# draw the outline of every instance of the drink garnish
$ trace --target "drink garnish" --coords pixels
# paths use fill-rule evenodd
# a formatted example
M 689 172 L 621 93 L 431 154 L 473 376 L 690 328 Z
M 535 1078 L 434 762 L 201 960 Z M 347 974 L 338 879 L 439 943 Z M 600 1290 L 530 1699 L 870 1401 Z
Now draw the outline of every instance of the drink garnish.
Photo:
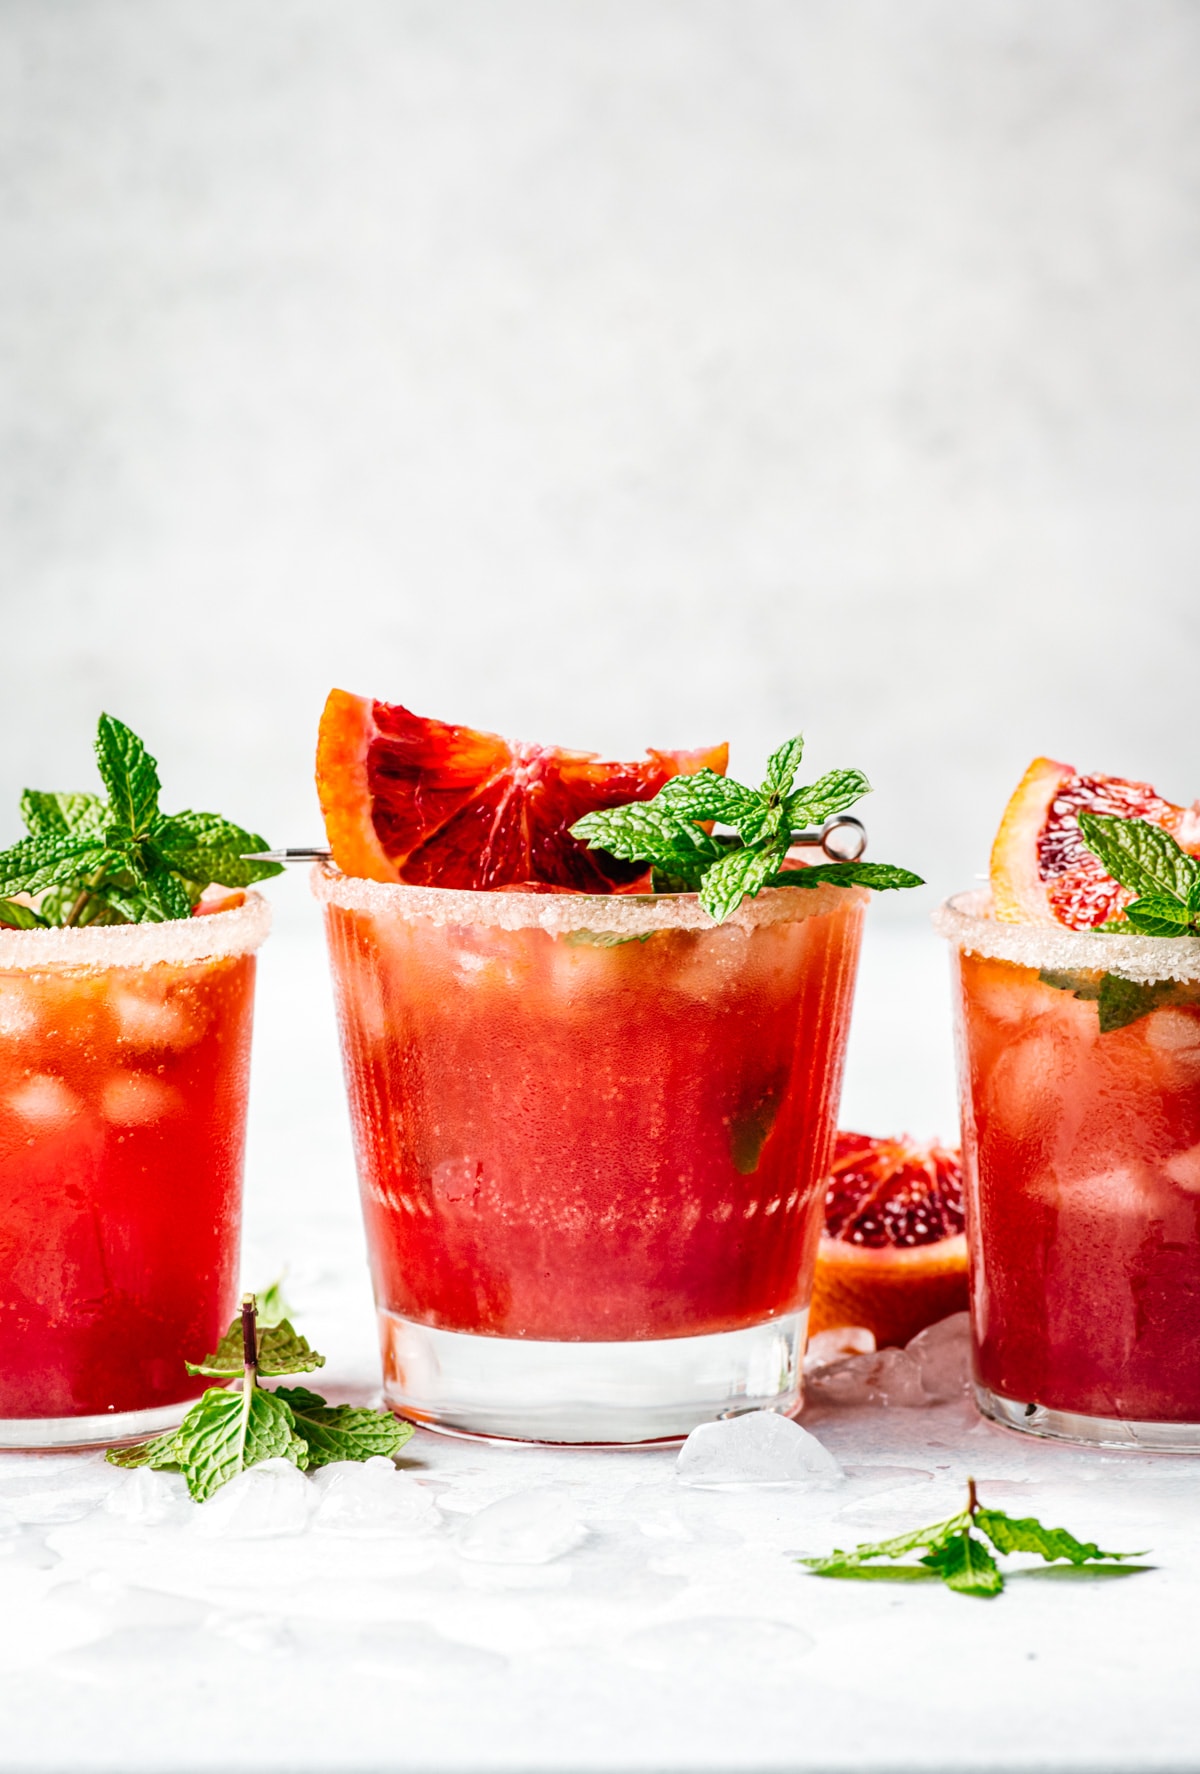
M 1034 1517 L 1019 1518 L 979 1504 L 975 1480 L 969 1477 L 967 1507 L 947 1519 L 877 1543 L 862 1543 L 849 1552 L 838 1549 L 825 1557 L 797 1559 L 817 1576 L 904 1581 L 931 1575 L 939 1578 L 954 1592 L 981 1598 L 995 1597 L 1004 1589 L 1004 1576 L 993 1554 L 1032 1553 L 1048 1563 L 1063 1563 L 1100 1572 L 1132 1572 L 1144 1568 L 1127 1563 L 1145 1554 L 1105 1551 L 1094 1543 L 1080 1541 L 1063 1528 L 1046 1528 Z M 917 1553 L 919 1563 L 900 1562 Z
M 654 891 L 697 891 L 702 906 L 717 923 L 729 916 L 746 896 L 754 897 L 766 886 L 814 888 L 824 883 L 897 890 L 924 884 L 918 875 L 893 865 L 846 861 L 790 869 L 784 867 L 795 829 L 820 824 L 848 808 L 871 789 L 866 777 L 857 770 L 832 770 L 812 785 L 796 788 L 793 783 L 803 755 L 803 738 L 795 735 L 771 754 L 762 787 L 750 788 L 708 768 L 672 778 L 649 800 L 589 813 L 570 826 L 571 835 L 624 861 L 651 863 Z M 714 821 L 734 829 L 735 837 L 715 835 L 710 828 Z
M 391 1457 L 410 1439 L 413 1429 L 387 1412 L 345 1405 L 329 1406 L 324 1398 L 302 1386 L 265 1389 L 259 1380 L 306 1374 L 323 1365 L 326 1358 L 314 1351 L 286 1317 L 271 1325 L 261 1324 L 254 1294 L 245 1295 L 240 1313 L 213 1352 L 200 1364 L 186 1364 L 189 1373 L 239 1383 L 209 1388 L 189 1409 L 178 1427 L 139 1444 L 108 1449 L 107 1460 L 120 1467 L 180 1471 L 195 1502 L 204 1502 L 238 1473 L 269 1458 L 283 1457 L 305 1472 L 336 1461 L 364 1461 L 377 1455 Z
M 159 811 L 160 782 L 156 762 L 140 739 L 122 722 L 102 713 L 94 745 L 107 800 L 93 794 L 25 790 L 20 805 L 28 836 L 0 854 L 0 926 L 22 929 L 163 921 L 187 918 L 209 884 L 243 888 L 281 872 L 278 862 L 248 860 L 250 853 L 266 849 L 265 840 L 216 814 L 189 811 L 167 816 Z
M 1188 853 L 1171 833 L 1142 819 L 1080 813 L 1079 828 L 1085 843 L 1119 885 L 1137 896 L 1116 916 L 1097 927 L 1104 932 L 1169 938 L 1200 934 L 1200 858 Z

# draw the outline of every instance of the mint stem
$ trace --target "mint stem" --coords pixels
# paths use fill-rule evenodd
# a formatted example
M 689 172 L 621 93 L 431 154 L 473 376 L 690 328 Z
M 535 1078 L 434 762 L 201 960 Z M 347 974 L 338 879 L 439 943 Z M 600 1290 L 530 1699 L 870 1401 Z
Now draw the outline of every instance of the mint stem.
M 973 1522 L 978 1506 L 976 1487 L 976 1483 L 973 1477 L 968 1477 L 967 1483 L 968 1487 L 968 1500 L 967 1507 L 969 1516 Z
M 252 1293 L 248 1293 L 243 1296 L 241 1309 L 244 1367 L 245 1371 L 245 1390 L 248 1394 L 257 1381 L 258 1352 L 257 1331 L 257 1311 L 256 1296 Z

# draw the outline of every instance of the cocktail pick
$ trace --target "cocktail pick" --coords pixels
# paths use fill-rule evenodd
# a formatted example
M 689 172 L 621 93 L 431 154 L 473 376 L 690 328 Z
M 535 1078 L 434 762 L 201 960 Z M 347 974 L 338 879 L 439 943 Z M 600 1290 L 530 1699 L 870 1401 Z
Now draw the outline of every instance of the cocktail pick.
M 793 832 L 792 846 L 807 848 L 819 848 L 832 862 L 851 862 L 861 859 L 867 848 L 867 834 L 864 824 L 852 815 L 842 814 L 829 819 L 821 828 Z M 332 852 L 327 848 L 315 846 L 298 846 L 247 854 L 246 860 L 301 864 L 332 860 Z

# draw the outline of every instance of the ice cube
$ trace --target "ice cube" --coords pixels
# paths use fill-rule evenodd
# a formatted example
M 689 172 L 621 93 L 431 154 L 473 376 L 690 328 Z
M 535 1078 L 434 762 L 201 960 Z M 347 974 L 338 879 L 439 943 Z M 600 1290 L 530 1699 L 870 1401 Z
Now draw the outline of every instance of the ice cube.
M 1145 1038 L 1149 1045 L 1163 1052 L 1200 1061 L 1200 1017 L 1181 1009 L 1164 1008 L 1153 1013 L 1146 1021 Z
M 251 1467 L 226 1483 L 211 1499 L 199 1506 L 190 1524 L 191 1531 L 208 1538 L 260 1538 L 299 1534 L 306 1529 L 314 1494 L 307 1478 L 284 1458 L 273 1458 Z
M 181 1475 L 142 1468 L 124 1473 L 122 1482 L 110 1492 L 105 1501 L 105 1511 L 135 1526 L 154 1526 L 183 1513 L 187 1502 L 186 1483 Z
M 475 1562 L 527 1565 L 546 1564 L 581 1545 L 589 1531 L 579 1519 L 569 1498 L 552 1487 L 535 1487 L 510 1495 L 490 1504 L 471 1517 L 458 1536 L 457 1547 L 462 1556 Z
M 842 1474 L 838 1462 L 817 1438 L 792 1420 L 771 1411 L 750 1411 L 716 1422 L 702 1424 L 688 1436 L 676 1461 L 676 1475 L 680 1483 L 699 1488 L 738 1488 L 799 1483 L 814 1488 L 838 1482 Z
M 1200 1143 L 1190 1148 L 1176 1153 L 1161 1166 L 1163 1173 L 1178 1187 L 1191 1194 L 1200 1194 Z
M 806 1380 L 806 1396 L 809 1402 L 844 1406 L 873 1405 L 908 1408 L 928 1406 L 933 1401 L 923 1387 L 917 1362 L 905 1349 L 887 1348 L 872 1354 L 848 1357 L 823 1368 Z
M 30 1126 L 41 1132 L 48 1132 L 66 1125 L 81 1106 L 80 1100 L 59 1077 L 47 1074 L 37 1074 L 8 1096 L 9 1107 Z
M 921 1330 L 906 1346 L 906 1352 L 915 1363 L 923 1390 L 933 1402 L 947 1402 L 965 1395 L 970 1385 L 970 1315 L 963 1310 Z
M 110 1008 L 117 1023 L 119 1043 L 141 1051 L 185 1047 L 193 1044 L 204 1031 L 203 1019 L 198 1015 L 192 1015 L 178 998 L 164 997 L 160 988 L 149 981 L 143 988 L 128 986 L 114 991 L 110 998 Z
M 394 1536 L 429 1533 L 440 1527 L 441 1516 L 431 1495 L 409 1474 L 399 1472 L 388 1457 L 375 1456 L 362 1463 L 336 1462 L 318 1470 L 313 1483 L 319 1500 L 312 1525 L 317 1532 L 350 1536 Z
M 110 1124 L 127 1127 L 149 1125 L 175 1112 L 181 1101 L 178 1091 L 156 1078 L 135 1072 L 113 1073 L 102 1089 L 101 1103 L 103 1116 Z
M 808 1340 L 805 1357 L 805 1373 L 815 1372 L 835 1361 L 848 1356 L 874 1353 L 876 1342 L 873 1332 L 862 1326 L 841 1326 L 820 1332 Z
M 22 1039 L 31 1034 L 38 1024 L 38 1012 L 33 1002 L 22 996 L 20 988 L 6 987 L 0 990 L 0 1039 Z

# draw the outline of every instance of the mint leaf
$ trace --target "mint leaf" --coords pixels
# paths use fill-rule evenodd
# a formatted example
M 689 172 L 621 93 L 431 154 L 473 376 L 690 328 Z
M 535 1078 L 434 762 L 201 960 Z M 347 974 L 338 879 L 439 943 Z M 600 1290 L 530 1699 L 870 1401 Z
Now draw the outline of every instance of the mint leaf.
M 202 889 L 215 882 L 231 888 L 245 887 L 283 872 L 282 865 L 274 862 L 246 860 L 247 854 L 268 848 L 266 840 L 214 814 L 186 811 L 180 814 L 156 820 L 151 833 L 155 848 L 167 866 Z
M 263 1377 L 276 1377 L 312 1371 L 326 1364 L 324 1356 L 312 1350 L 306 1339 L 296 1331 L 288 1319 L 284 1318 L 274 1325 L 257 1324 L 256 1337 L 258 1373 Z M 232 1323 L 215 1350 L 200 1364 L 185 1363 L 189 1374 L 220 1378 L 232 1378 L 242 1374 L 244 1362 L 242 1319 L 240 1314 Z
M 743 823 L 761 816 L 764 806 L 762 795 L 706 767 L 691 775 L 679 775 L 670 779 L 650 802 L 642 804 L 648 807 L 667 811 L 675 818 L 697 822 L 718 821 L 740 829 Z
M 99 797 L 86 793 L 68 793 L 25 790 L 21 797 L 20 810 L 28 832 L 34 836 L 50 834 L 67 834 L 101 838 L 108 819 L 107 807 Z
M 1196 920 L 1186 901 L 1176 900 L 1164 894 L 1148 894 L 1132 902 L 1125 908 L 1124 917 L 1134 933 L 1169 938 L 1183 936 L 1194 932 Z
M 1138 982 L 1127 980 L 1113 974 L 1105 974 L 1100 983 L 1098 1003 L 1100 1034 L 1109 1033 L 1141 1019 L 1171 1000 L 1176 992 L 1175 981 Z
M 823 1558 L 801 1558 L 796 1561 L 819 1575 L 835 1575 L 878 1559 L 897 1560 L 919 1551 L 935 1552 L 949 1538 L 967 1525 L 968 1513 L 963 1511 L 947 1519 L 877 1543 L 861 1543 L 850 1552 L 839 1549 Z
M 1090 978 L 1083 973 L 1070 971 L 1040 970 L 1038 976 L 1039 982 L 1058 990 L 1065 991 L 1083 1001 L 1095 1001 L 1099 999 L 1104 977 Z
M 283 1279 L 282 1275 L 256 1294 L 257 1328 L 263 1331 L 273 1328 L 281 1324 L 291 1316 L 291 1309 L 286 1300 L 283 1291 Z
M 876 890 L 905 889 L 923 885 L 923 878 L 898 866 L 855 861 L 808 866 L 792 869 L 782 869 L 770 879 L 769 885 L 783 887 L 814 888 L 827 882 L 842 886 L 860 885 Z
M 178 1429 L 172 1428 L 149 1440 L 131 1446 L 108 1448 L 105 1459 L 110 1463 L 123 1468 L 171 1469 L 178 1466 L 175 1448 Z
M 717 922 L 723 921 L 747 896 L 754 897 L 771 879 L 779 869 L 783 846 L 778 844 L 763 850 L 747 848 L 731 850 L 707 870 L 700 885 L 699 896 L 701 907 Z
M 285 1400 L 250 1383 L 244 1392 L 210 1388 L 188 1412 L 174 1436 L 176 1462 L 184 1474 L 191 1497 L 198 1502 L 206 1501 L 216 1490 L 246 1468 L 269 1458 L 283 1457 L 304 1471 L 309 1461 L 306 1443 L 296 1434 L 291 1411 Z
M 1076 1566 L 1097 1561 L 1120 1561 L 1143 1556 L 1142 1552 L 1121 1553 L 1101 1550 L 1095 1543 L 1079 1541 L 1065 1529 L 1044 1527 L 1034 1518 L 1015 1518 L 1002 1511 L 979 1507 L 974 1516 L 974 1526 L 987 1536 L 1000 1554 L 1034 1553 L 1048 1562 L 1065 1560 Z
M 871 785 L 863 773 L 856 770 L 838 770 L 826 774 L 810 787 L 798 791 L 786 802 L 786 818 L 791 828 L 822 825 L 825 821 L 857 802 L 862 796 L 871 792 Z
M 935 1572 L 955 1592 L 982 1598 L 991 1598 L 1003 1590 L 1004 1580 L 988 1548 L 965 1527 L 960 1533 L 953 1534 L 920 1561 Z
M 35 894 L 46 887 L 91 871 L 100 865 L 107 853 L 103 844 L 87 836 L 49 833 L 24 839 L 0 854 L 0 895 L 8 896 L 18 892 Z
M 160 785 L 156 762 L 140 739 L 123 722 L 103 713 L 99 720 L 95 748 L 98 766 L 108 794 L 110 817 L 123 836 L 136 839 L 144 835 L 157 814 Z
M 1200 862 L 1188 855 L 1170 833 L 1147 821 L 1084 812 L 1079 814 L 1079 829 L 1088 848 L 1098 857 L 1107 872 L 1121 885 L 1141 898 L 1162 895 L 1186 904 L 1190 890 L 1200 878 Z
M 623 860 L 647 862 L 672 878 L 684 881 L 691 887 L 697 885 L 705 870 L 726 853 L 723 848 L 698 827 L 650 803 L 634 803 L 621 808 L 602 810 L 583 816 L 570 829 L 572 835 Z
M 769 757 L 762 792 L 764 796 L 781 800 L 788 795 L 803 757 L 804 744 L 803 735 L 797 735 L 781 744 Z
M 393 1457 L 413 1435 L 413 1425 L 401 1422 L 385 1409 L 379 1411 L 346 1405 L 329 1406 L 322 1397 L 303 1388 L 280 1388 L 273 1395 L 286 1401 L 292 1413 L 296 1430 L 307 1444 L 309 1471 L 336 1461 L 363 1461 L 376 1456 Z
M 0 927 L 24 930 L 47 927 L 47 920 L 31 907 L 7 898 L 0 897 Z

